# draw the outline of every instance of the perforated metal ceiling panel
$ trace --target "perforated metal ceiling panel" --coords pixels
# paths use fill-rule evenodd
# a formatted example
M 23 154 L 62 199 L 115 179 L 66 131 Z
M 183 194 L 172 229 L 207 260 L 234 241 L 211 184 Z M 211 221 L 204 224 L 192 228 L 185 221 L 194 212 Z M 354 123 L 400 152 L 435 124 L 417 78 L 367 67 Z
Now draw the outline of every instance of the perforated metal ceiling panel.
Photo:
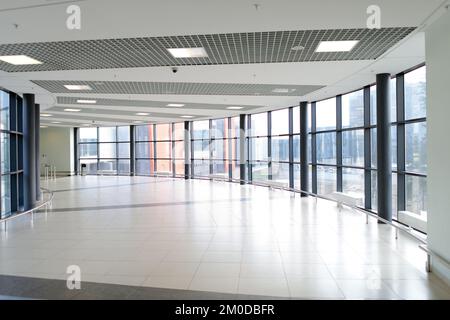
M 229 104 L 224 105 L 222 104 L 190 103 L 183 103 L 186 104 L 182 107 L 168 107 L 167 105 L 172 102 L 164 101 L 133 100 L 113 99 L 101 99 L 95 98 L 95 105 L 102 106 L 110 106 L 133 107 L 162 108 L 167 109 L 183 110 L 183 108 L 192 109 L 219 110 L 226 110 L 227 107 L 232 106 Z M 81 100 L 92 100 L 92 97 L 57 97 L 57 103 L 65 105 L 81 105 L 76 101 Z M 262 105 L 257 106 L 253 105 L 238 105 L 244 110 L 250 110 L 258 108 L 263 107 Z
M 35 43 L 5 44 L 0 46 L 0 55 L 27 55 L 44 63 L 37 65 L 16 65 L 0 62 L 0 70 L 11 72 L 122 68 L 163 66 L 204 65 L 291 62 L 365 60 L 375 59 L 413 31 L 414 27 L 399 27 L 397 28 L 363 29 L 312 30 L 239 33 L 158 37 L 90 40 Z M 321 41 L 332 40 L 360 40 L 352 51 L 336 53 L 320 53 L 314 52 Z M 174 58 L 166 49 L 171 48 L 185 48 L 187 47 L 204 47 L 209 57 L 203 58 Z M 304 50 L 296 51 L 291 49 L 296 46 L 303 46 Z
M 163 94 L 186 95 L 256 95 L 279 96 L 301 96 L 322 88 L 324 86 L 308 85 L 297 85 L 249 84 L 227 83 L 196 83 L 174 82 L 141 82 L 119 81 L 105 81 L 101 82 L 89 81 L 72 81 L 50 80 L 34 80 L 33 83 L 53 93 L 74 93 L 74 91 L 69 90 L 63 85 L 88 85 L 92 90 L 75 91 L 79 93 L 104 94 Z

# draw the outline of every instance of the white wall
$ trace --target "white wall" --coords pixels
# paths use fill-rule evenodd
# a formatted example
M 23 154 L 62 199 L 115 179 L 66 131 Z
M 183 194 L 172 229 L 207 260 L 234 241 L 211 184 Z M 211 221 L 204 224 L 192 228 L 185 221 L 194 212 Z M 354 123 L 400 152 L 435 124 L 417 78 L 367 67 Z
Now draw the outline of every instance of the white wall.
M 450 117 L 450 12 L 446 12 L 440 19 L 436 21 L 427 29 L 426 36 L 427 89 L 428 155 L 428 236 L 430 249 L 450 261 L 450 144 L 449 139 L 450 133 L 449 129 Z M 450 271 L 435 259 L 433 263 L 433 271 L 450 284 Z
M 74 137 L 72 128 L 67 128 L 49 127 L 40 129 L 40 149 L 41 173 L 43 176 L 44 172 L 42 168 L 45 162 L 56 167 L 57 173 L 72 173 L 74 170 L 74 151 L 73 149 Z M 47 156 L 44 159 L 43 155 Z

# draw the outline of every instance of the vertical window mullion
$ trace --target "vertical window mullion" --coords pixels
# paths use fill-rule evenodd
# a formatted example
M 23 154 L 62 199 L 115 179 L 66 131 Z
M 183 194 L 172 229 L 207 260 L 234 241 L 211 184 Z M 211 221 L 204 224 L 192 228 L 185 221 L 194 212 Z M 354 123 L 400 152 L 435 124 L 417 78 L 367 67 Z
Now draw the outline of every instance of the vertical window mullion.
M 267 113 L 267 132 L 268 156 L 268 180 L 271 181 L 273 177 L 272 176 L 272 120 L 272 112 L 270 111 L 268 112 Z
M 342 96 L 339 94 L 336 98 L 336 153 L 337 177 L 336 186 L 338 192 L 343 192 L 342 167 Z
M 316 132 L 316 102 L 312 102 L 311 105 L 311 152 L 312 172 L 312 176 L 311 187 L 312 193 L 317 194 L 317 153 Z
M 372 183 L 371 178 L 372 173 L 371 172 L 371 131 L 370 127 L 371 113 L 370 86 L 366 86 L 368 87 L 364 87 L 364 146 L 364 203 L 365 209 L 372 209 L 372 192 L 371 187 Z
M 290 107 L 288 110 L 289 131 L 289 183 L 289 188 L 294 188 L 294 159 L 293 132 L 293 120 L 294 122 L 293 115 L 293 107 Z
M 397 95 L 397 173 L 397 211 L 402 211 L 406 209 L 406 205 L 405 176 L 404 172 L 406 167 L 405 162 L 405 126 L 404 122 L 405 118 L 405 105 L 404 78 L 404 74 L 399 74 L 397 77 L 397 83 L 396 87 Z

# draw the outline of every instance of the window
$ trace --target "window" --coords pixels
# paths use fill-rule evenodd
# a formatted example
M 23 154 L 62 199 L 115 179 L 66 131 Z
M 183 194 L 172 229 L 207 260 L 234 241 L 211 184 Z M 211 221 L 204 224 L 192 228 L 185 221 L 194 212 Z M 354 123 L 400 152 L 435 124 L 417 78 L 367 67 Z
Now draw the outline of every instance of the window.
M 1 193 L 0 198 L 0 219 L 6 218 L 16 213 L 23 204 L 23 199 L 20 195 L 21 191 L 17 190 L 23 180 L 22 153 L 17 151 L 22 144 L 23 135 L 22 134 L 22 118 L 18 116 L 21 114 L 21 106 L 20 102 L 21 98 L 15 94 L 0 90 L 0 173 L 1 177 L 0 186 Z
M 125 126 L 121 127 L 79 128 L 78 145 L 78 155 L 80 165 L 86 165 L 86 172 L 89 174 L 130 174 L 130 127 Z
M 413 119 L 422 118 L 426 117 L 426 67 L 422 67 L 417 69 L 406 74 L 404 78 L 405 102 L 405 119 L 408 120 Z
M 316 103 L 316 131 L 335 130 L 336 128 L 336 98 L 332 98 L 330 99 L 324 100 Z
M 348 94 L 342 96 L 342 128 L 360 127 L 364 126 L 364 100 L 363 89 L 355 92 Z

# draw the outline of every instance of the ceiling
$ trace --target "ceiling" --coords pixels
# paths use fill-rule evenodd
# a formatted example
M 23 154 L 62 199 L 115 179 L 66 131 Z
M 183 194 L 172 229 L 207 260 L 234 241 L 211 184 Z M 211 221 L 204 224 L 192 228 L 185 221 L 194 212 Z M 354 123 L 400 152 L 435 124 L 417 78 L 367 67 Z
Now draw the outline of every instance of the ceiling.
M 80 126 L 94 123 L 100 125 L 129 124 L 137 121 L 150 122 L 180 121 L 182 116 L 189 116 L 193 119 L 229 116 L 245 113 L 269 110 L 298 104 L 299 101 L 311 101 L 350 91 L 374 82 L 376 73 L 387 72 L 395 74 L 425 61 L 425 46 L 424 31 L 428 24 L 443 13 L 448 0 L 377 0 L 381 10 L 381 29 L 366 29 L 367 9 L 373 0 L 276 0 L 229 0 L 225 1 L 203 0 L 190 1 L 172 0 L 134 0 L 122 1 L 100 0 L 69 1 L 65 0 L 3 0 L 0 4 L 0 55 L 24 54 L 43 62 L 42 64 L 18 66 L 0 62 L 0 87 L 19 93 L 34 93 L 43 113 L 52 114 L 40 120 L 50 126 Z M 360 40 L 349 53 L 318 53 L 314 51 L 322 40 Z M 209 56 L 201 58 L 174 58 L 166 49 L 179 47 L 203 47 Z M 67 7 L 74 4 L 81 8 L 81 30 L 70 30 L 66 27 Z M 65 88 L 66 84 L 87 84 L 92 90 L 70 91 Z M 77 100 L 96 100 L 95 104 L 78 103 Z M 168 103 L 180 103 L 182 107 L 167 107 Z M 67 108 L 80 108 L 80 112 L 66 112 Z M 138 116 L 139 111 L 150 115 Z M 291 49 L 301 45 L 300 51 Z M 171 72 L 175 65 L 179 72 Z M 229 106 L 242 108 L 229 110 Z

